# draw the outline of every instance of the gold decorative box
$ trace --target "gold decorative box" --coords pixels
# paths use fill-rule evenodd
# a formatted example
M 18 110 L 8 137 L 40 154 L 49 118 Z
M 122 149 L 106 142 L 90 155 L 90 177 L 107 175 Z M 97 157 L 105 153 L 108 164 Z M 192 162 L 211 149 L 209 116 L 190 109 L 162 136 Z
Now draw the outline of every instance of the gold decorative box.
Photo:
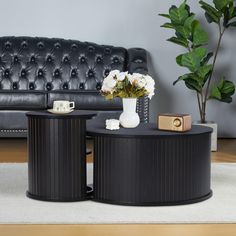
M 186 114 L 172 114 L 167 113 L 163 114 L 160 114 L 158 117 L 158 122 L 157 120 L 158 126 L 158 128 L 161 130 L 165 130 L 182 132 L 187 131 L 191 129 L 192 120 L 190 115 Z

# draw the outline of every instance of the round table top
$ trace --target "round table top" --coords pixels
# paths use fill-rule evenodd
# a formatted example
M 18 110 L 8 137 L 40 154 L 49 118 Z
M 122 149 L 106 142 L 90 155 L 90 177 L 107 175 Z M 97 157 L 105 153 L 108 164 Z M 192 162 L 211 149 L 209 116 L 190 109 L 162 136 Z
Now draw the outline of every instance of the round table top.
M 104 136 L 125 137 L 146 137 L 167 136 L 178 136 L 197 135 L 206 133 L 210 133 L 212 132 L 212 128 L 207 127 L 199 125 L 192 125 L 192 129 L 188 131 L 184 132 L 168 131 L 159 130 L 156 124 L 152 123 L 143 123 L 139 124 L 139 126 L 135 128 L 122 128 L 122 127 L 118 130 L 109 130 L 105 128 L 105 121 L 104 123 L 100 122 L 96 122 L 96 119 L 88 121 L 87 126 L 87 134 L 91 136 Z
M 34 111 L 28 112 L 25 114 L 29 117 L 45 118 L 58 119 L 76 118 L 81 118 L 88 119 L 92 118 L 92 117 L 97 115 L 97 113 L 93 111 L 81 110 L 74 110 L 73 112 L 65 114 L 57 114 L 51 113 L 46 110 L 44 111 Z

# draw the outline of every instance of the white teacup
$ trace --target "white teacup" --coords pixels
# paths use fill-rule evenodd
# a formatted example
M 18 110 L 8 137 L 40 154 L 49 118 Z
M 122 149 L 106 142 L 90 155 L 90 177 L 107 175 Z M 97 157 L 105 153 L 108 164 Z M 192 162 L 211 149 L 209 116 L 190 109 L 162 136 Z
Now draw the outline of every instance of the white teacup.
M 63 112 L 72 111 L 75 107 L 75 102 L 73 102 L 62 100 L 57 100 L 59 101 L 54 101 L 53 104 L 53 110 L 59 112 Z

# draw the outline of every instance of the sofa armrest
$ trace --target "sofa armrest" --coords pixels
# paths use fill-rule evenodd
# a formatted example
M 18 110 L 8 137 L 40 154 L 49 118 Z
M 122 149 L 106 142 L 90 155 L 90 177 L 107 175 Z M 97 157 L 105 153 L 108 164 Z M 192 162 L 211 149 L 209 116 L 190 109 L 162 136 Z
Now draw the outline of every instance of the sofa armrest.
M 128 53 L 127 70 L 131 73 L 137 73 L 146 74 L 148 73 L 147 60 L 147 53 L 145 49 L 139 48 L 130 48 L 132 49 L 128 49 Z M 149 100 L 147 96 L 138 99 L 137 104 L 137 111 L 140 117 L 140 121 L 146 123 L 150 122 L 149 121 Z

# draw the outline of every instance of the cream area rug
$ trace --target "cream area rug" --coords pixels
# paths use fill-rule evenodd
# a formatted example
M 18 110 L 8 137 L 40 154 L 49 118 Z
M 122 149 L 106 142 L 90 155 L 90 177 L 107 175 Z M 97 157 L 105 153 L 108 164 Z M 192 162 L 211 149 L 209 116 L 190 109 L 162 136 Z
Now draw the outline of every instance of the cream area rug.
M 236 223 L 236 164 L 212 164 L 212 183 L 213 197 L 203 202 L 189 205 L 161 207 L 135 207 L 112 205 L 88 201 L 80 202 L 64 203 L 46 202 L 33 200 L 26 197 L 25 193 L 27 189 L 27 164 L 0 164 L 0 224 L 105 224 L 152 223 Z M 92 164 L 88 164 L 88 182 L 92 182 Z

